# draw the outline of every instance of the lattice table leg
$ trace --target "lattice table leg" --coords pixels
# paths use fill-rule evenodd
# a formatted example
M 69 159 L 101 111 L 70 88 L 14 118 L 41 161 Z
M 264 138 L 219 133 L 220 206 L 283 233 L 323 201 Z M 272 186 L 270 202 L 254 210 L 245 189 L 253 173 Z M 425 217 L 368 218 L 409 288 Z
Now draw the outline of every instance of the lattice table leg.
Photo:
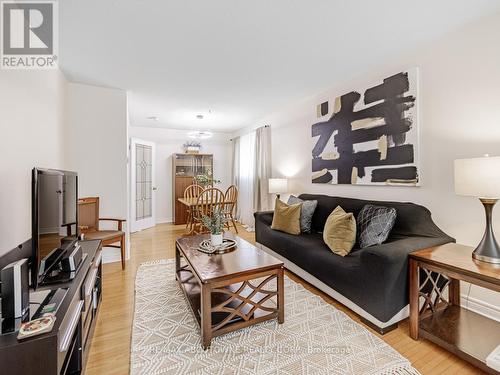
M 450 300 L 444 296 L 444 292 L 450 286 L 450 279 L 436 272 L 430 271 L 424 268 L 420 268 L 420 281 L 419 296 L 424 300 L 423 304 L 420 308 L 420 315 L 421 315 L 429 311 L 432 313 L 436 312 L 439 308 L 449 306 Z
M 283 296 L 280 297 L 280 291 L 283 295 L 283 277 L 279 278 L 279 269 L 277 272 L 267 276 L 262 280 L 243 280 L 236 289 L 235 284 L 211 289 L 211 294 L 218 294 L 225 295 L 229 298 L 211 307 L 211 313 L 225 313 L 226 317 L 212 326 L 214 332 L 222 329 L 238 320 L 249 323 L 252 320 L 269 316 L 277 316 L 281 323 L 285 318 L 279 315 L 283 308 L 280 309 L 280 304 L 283 304 Z

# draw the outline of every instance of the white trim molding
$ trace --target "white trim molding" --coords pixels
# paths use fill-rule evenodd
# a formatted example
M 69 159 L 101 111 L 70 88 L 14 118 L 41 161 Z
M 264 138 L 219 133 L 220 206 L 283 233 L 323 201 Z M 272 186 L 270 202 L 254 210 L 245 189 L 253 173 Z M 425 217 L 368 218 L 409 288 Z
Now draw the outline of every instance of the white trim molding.
M 464 308 L 494 320 L 500 323 L 500 307 L 486 302 L 482 300 L 462 294 L 461 297 L 461 306 Z
M 173 223 L 173 219 L 170 217 L 168 218 L 157 218 L 156 220 L 156 224 L 162 224 L 169 223 Z

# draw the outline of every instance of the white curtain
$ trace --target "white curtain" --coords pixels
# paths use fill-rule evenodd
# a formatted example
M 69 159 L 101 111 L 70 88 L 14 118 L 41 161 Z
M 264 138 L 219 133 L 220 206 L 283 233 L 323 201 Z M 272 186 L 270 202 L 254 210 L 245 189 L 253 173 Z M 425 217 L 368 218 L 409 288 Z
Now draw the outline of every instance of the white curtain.
M 232 158 L 231 163 L 232 161 L 231 172 L 231 183 L 237 187 L 239 193 L 241 194 L 240 183 L 240 137 L 232 138 Z M 240 213 L 240 207 L 239 202 L 236 204 L 235 219 L 239 221 Z
M 239 189 L 239 197 L 238 201 L 239 213 L 239 221 L 250 229 L 254 227 L 253 210 L 254 189 L 255 167 L 255 132 L 252 132 L 240 137 L 239 172 L 238 170 L 239 181 L 238 185 Z
M 269 209 L 270 205 L 270 196 L 268 192 L 268 181 L 271 171 L 271 148 L 270 127 L 262 127 L 238 138 L 233 139 L 233 159 L 232 178 L 233 182 L 238 188 L 239 193 L 238 197 L 237 214 L 237 219 L 249 230 L 254 230 L 254 212 Z
M 240 137 L 236 137 L 231 140 L 232 142 L 232 158 L 231 163 L 232 161 L 231 170 L 231 184 L 232 184 L 238 187 L 239 182 L 239 178 L 240 150 Z
M 271 176 L 271 128 L 268 126 L 257 128 L 255 134 L 255 157 L 254 164 L 255 162 L 254 192 L 253 207 L 254 211 L 264 211 L 270 209 L 270 196 L 268 188 L 268 180 Z

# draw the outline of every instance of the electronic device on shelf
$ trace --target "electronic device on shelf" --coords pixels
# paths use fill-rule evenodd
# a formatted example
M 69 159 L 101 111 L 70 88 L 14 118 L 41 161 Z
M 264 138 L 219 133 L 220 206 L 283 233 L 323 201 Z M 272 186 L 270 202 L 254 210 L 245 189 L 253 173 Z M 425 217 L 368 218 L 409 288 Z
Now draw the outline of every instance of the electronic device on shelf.
M 1 310 L 3 319 L 14 319 L 24 317 L 28 311 L 29 307 L 29 278 L 28 259 L 24 258 L 9 264 L 2 269 L 0 273 L 0 279 L 2 283 L 2 291 Z
M 34 289 L 48 279 L 54 278 L 54 271 L 62 270 L 60 263 L 67 253 L 73 254 L 73 261 L 77 260 L 78 255 L 77 244 L 77 216 L 78 182 L 77 173 L 59 170 L 34 168 L 32 172 L 32 248 L 31 271 L 31 284 Z M 77 269 L 78 265 L 74 263 L 73 268 Z M 71 268 L 71 264 L 65 266 Z
M 83 258 L 82 250 L 80 246 L 77 241 L 71 253 L 68 250 L 61 260 L 61 267 L 62 271 L 67 272 L 76 272 Z
M 87 256 L 87 253 L 82 254 L 82 259 L 74 271 L 66 271 L 62 269 L 63 261 L 61 260 L 57 266 L 52 268 L 51 272 L 47 273 L 44 278 L 43 283 L 45 285 L 55 284 L 68 282 L 74 279 L 79 271 L 83 262 Z

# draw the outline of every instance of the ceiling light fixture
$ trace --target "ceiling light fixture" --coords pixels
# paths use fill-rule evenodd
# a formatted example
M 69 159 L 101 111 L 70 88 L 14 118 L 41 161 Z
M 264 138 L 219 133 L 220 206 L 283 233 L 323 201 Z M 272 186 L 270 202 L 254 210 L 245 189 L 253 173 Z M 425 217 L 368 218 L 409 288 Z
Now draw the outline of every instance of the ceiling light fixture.
M 201 114 L 199 114 L 195 117 L 197 117 L 197 119 L 202 119 L 205 117 Z
M 157 116 L 151 116 L 147 117 L 147 119 L 153 121 L 157 122 L 159 121 L 159 117 Z
M 188 137 L 190 138 L 199 139 L 207 139 L 212 137 L 213 135 L 213 133 L 208 131 L 193 131 L 188 133 Z

